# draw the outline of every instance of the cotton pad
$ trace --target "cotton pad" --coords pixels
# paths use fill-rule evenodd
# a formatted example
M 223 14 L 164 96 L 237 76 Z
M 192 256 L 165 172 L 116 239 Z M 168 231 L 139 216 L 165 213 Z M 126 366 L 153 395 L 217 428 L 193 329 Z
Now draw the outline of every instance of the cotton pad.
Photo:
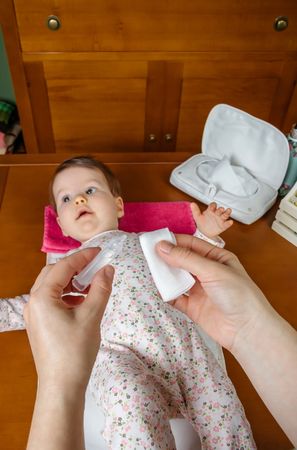
M 155 247 L 157 243 L 164 239 L 176 245 L 176 240 L 174 234 L 170 232 L 168 228 L 164 228 L 155 231 L 144 233 L 139 236 L 141 246 L 153 278 L 155 284 L 162 298 L 165 302 L 173 300 L 185 293 L 194 285 L 195 281 L 194 277 L 189 273 L 182 269 L 169 266 L 166 262 L 164 262 L 158 254 Z

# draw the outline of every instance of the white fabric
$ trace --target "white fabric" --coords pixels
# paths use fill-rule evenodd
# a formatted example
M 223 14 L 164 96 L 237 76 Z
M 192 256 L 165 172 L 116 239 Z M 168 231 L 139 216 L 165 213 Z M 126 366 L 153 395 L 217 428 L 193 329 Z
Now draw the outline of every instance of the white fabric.
M 107 450 L 107 445 L 102 435 L 104 429 L 105 417 L 103 411 L 96 403 L 88 387 L 86 391 L 84 417 L 84 430 L 85 446 L 86 450 Z M 200 450 L 201 448 L 200 440 L 198 435 L 189 422 L 183 418 L 177 418 L 175 419 L 170 419 L 170 425 L 175 440 L 176 450 Z
M 0 298 L 0 332 L 3 332 L 17 330 L 21 330 L 25 328 L 25 324 L 23 316 L 24 305 L 28 302 L 29 298 L 29 294 L 25 294 L 12 298 Z
M 254 177 L 250 174 L 248 172 L 245 168 L 231 165 L 230 161 L 228 159 L 225 155 L 222 160 L 217 162 L 213 160 L 199 166 L 198 172 L 204 180 L 216 186 L 216 191 L 220 189 L 230 193 L 235 193 L 240 196 L 254 195 L 258 188 L 258 184 Z
M 215 239 L 210 238 L 204 234 L 197 228 L 193 236 L 194 236 L 207 242 L 211 244 L 220 248 L 224 248 L 225 244 L 225 241 L 219 236 L 215 237 L 217 238 Z
M 177 244 L 174 236 L 167 227 L 156 231 L 144 233 L 139 236 L 141 246 L 155 284 L 162 298 L 166 302 L 175 299 L 189 290 L 195 282 L 195 279 L 189 273 L 182 269 L 172 267 L 167 264 L 160 258 L 155 249 L 156 244 L 160 241 L 165 240 Z

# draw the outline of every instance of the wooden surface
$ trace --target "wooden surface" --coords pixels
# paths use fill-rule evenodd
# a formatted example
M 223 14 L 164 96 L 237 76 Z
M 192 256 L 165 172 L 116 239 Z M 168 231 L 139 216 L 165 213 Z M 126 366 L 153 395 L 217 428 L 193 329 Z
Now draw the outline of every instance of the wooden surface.
M 210 2 L 189 0 L 168 2 L 136 0 L 89 0 L 87 9 L 83 0 L 29 0 L 5 0 L 0 3 L 0 23 L 3 30 L 27 152 L 35 153 L 96 152 L 100 149 L 110 152 L 200 151 L 201 139 L 206 118 L 211 108 L 218 103 L 226 103 L 270 122 L 286 133 L 296 120 L 297 99 L 295 89 L 297 74 L 297 4 L 295 0 L 264 0 L 260 2 L 245 0 L 214 0 Z M 274 21 L 280 15 L 287 15 L 289 25 L 285 31 L 275 32 Z M 58 15 L 62 26 L 56 31 L 48 30 L 47 19 L 49 15 Z
M 43 227 L 43 207 L 48 201 L 48 183 L 57 163 L 70 155 L 52 155 L 7 156 L 0 159 L 0 190 L 3 194 L 0 215 L 0 275 L 1 297 L 10 296 L 28 292 L 37 274 L 44 263 L 45 257 L 40 251 Z M 234 251 L 238 256 L 250 274 L 267 296 L 272 304 L 293 326 L 297 328 L 296 279 L 296 263 L 297 249 L 291 244 L 270 229 L 277 208 L 276 204 L 266 215 L 255 223 L 248 226 L 236 222 L 224 235 L 227 249 Z M 25 331 L 19 331 L 0 334 L 0 448 L 4 450 L 24 450 L 30 424 L 36 385 L 35 371 Z M 186 200 L 190 198 L 170 185 L 168 180 L 171 172 L 175 166 L 190 154 L 170 153 L 153 154 L 99 155 L 98 159 L 105 161 L 118 176 L 122 184 L 124 200 L 129 201 L 167 201 Z M 259 450 L 288 450 L 292 447 L 259 398 L 239 366 L 230 355 L 226 355 L 229 374 L 245 407 L 247 416 L 251 423 Z
M 289 50 L 297 50 L 297 41 L 296 37 L 297 17 L 296 1 L 292 0 L 262 0 L 261 2 L 245 0 L 238 1 L 230 0 L 217 0 L 209 2 L 194 0 L 162 2 L 155 0 L 149 2 L 138 0 L 102 0 L 89 0 L 87 9 L 82 0 L 71 0 L 71 9 L 68 0 L 42 0 L 14 0 L 17 19 L 20 31 L 22 48 L 26 52 L 93 51 L 99 52 L 106 51 L 201 51 L 234 51 Z M 278 33 L 273 30 L 274 19 L 281 15 L 289 16 L 289 26 L 286 32 Z M 58 15 L 62 27 L 56 32 L 49 31 L 46 25 L 47 17 L 51 14 Z

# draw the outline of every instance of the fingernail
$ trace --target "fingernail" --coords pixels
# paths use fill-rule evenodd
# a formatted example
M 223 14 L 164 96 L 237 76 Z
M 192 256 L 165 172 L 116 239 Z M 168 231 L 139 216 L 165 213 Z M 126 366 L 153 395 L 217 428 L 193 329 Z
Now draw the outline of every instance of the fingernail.
M 163 252 L 167 254 L 169 254 L 174 246 L 173 244 L 167 241 L 162 241 L 159 246 L 160 250 Z
M 104 275 L 110 279 L 112 279 L 114 274 L 114 268 L 110 265 L 108 265 L 104 267 Z

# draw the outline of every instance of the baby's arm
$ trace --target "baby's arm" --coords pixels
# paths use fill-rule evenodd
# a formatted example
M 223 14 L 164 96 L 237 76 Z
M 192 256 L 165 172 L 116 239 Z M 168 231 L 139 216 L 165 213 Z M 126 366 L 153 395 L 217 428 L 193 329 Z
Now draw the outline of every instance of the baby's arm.
M 8 298 L 0 299 L 0 332 L 19 330 L 25 329 L 25 325 L 23 317 L 23 313 L 24 305 L 28 302 L 29 294 L 18 296 L 14 298 Z
M 196 236 L 203 239 L 208 240 L 212 243 L 221 247 L 225 246 L 224 245 L 224 241 L 218 235 L 223 232 L 232 226 L 233 222 L 230 218 L 230 215 L 232 211 L 230 208 L 225 209 L 221 207 L 218 208 L 216 203 L 212 202 L 207 209 L 201 213 L 200 209 L 196 203 L 191 203 L 191 208 L 192 212 L 196 225 L 197 229 L 195 233 Z
M 25 323 L 23 317 L 23 310 L 25 305 L 29 299 L 29 294 L 25 294 L 11 298 L 6 298 L 0 299 L 0 332 L 19 330 L 25 329 Z M 54 264 L 68 254 L 53 254 L 48 254 L 47 260 L 47 264 Z

